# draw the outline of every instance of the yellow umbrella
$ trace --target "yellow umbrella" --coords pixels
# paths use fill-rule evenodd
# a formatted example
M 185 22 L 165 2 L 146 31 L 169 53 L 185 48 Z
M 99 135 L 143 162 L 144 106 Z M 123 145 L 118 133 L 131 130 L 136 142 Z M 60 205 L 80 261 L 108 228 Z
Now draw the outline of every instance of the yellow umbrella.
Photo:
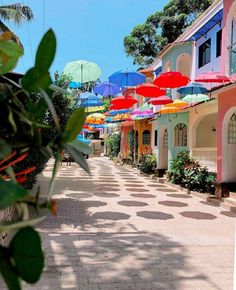
M 178 107 L 174 106 L 164 106 L 163 108 L 159 110 L 159 113 L 162 114 L 174 114 L 180 111 L 180 109 Z
M 104 111 L 105 110 L 104 106 L 98 106 L 96 107 L 86 107 L 85 110 L 86 113 L 91 113 L 100 111 Z
M 104 114 L 100 113 L 93 113 L 87 116 L 90 118 L 99 119 L 105 119 L 106 117 Z
M 182 100 L 174 100 L 172 104 L 171 103 L 171 107 L 174 106 L 172 107 L 183 108 L 189 105 L 188 103 Z M 167 106 L 166 104 L 165 106 Z

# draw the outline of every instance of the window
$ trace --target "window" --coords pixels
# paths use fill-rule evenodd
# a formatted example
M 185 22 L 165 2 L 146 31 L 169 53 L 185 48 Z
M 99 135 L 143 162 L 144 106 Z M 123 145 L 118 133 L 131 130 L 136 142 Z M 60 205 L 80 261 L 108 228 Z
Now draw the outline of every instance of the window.
M 217 57 L 221 56 L 221 52 L 222 38 L 222 30 L 219 30 L 216 35 L 216 57 Z
M 175 146 L 181 147 L 183 146 L 187 146 L 187 126 L 185 124 L 181 123 L 177 124 L 174 130 L 175 138 Z
M 198 66 L 199 68 L 205 65 L 210 62 L 211 58 L 211 39 L 209 39 L 201 45 L 199 47 L 199 61 Z
M 228 143 L 231 144 L 236 144 L 236 113 L 234 113 L 231 118 L 228 126 Z
M 154 142 L 154 146 L 158 146 L 158 132 L 159 131 L 155 130 Z
M 164 134 L 163 143 L 163 147 L 166 148 L 168 147 L 168 131 L 169 130 L 165 129 Z
M 142 140 L 142 144 L 145 145 L 150 145 L 150 131 L 149 130 L 145 130 L 144 132 L 143 130 Z

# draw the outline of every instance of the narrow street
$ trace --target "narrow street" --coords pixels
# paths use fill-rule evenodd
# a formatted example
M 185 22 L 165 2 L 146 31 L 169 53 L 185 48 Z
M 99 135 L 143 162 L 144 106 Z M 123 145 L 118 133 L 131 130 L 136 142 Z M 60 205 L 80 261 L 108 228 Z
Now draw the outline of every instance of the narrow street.
M 88 159 L 93 176 L 89 176 L 75 164 L 62 166 L 57 178 L 54 197 L 58 204 L 58 217 L 49 216 L 39 227 L 41 233 L 46 254 L 46 265 L 44 273 L 39 283 L 25 289 L 47 290 L 67 289 L 100 290 L 127 290 L 131 289 L 140 290 L 162 289 L 167 290 L 214 290 L 231 290 L 233 278 L 234 234 L 236 215 L 220 207 L 214 206 L 142 175 L 135 169 L 117 166 L 105 157 Z M 42 188 L 46 188 L 52 168 L 51 162 L 41 177 Z

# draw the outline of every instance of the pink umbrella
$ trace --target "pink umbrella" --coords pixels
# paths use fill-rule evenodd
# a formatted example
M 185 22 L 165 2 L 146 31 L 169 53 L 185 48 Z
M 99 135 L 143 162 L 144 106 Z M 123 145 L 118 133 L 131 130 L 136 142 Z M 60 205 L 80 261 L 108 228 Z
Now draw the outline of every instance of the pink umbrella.
M 156 105 L 163 105 L 171 103 L 173 103 L 173 101 L 170 97 L 163 95 L 165 96 L 159 96 L 161 97 L 154 98 L 148 101 L 149 104 Z
M 215 83 L 226 83 L 230 82 L 230 79 L 226 76 L 222 74 L 219 72 L 205 72 L 207 73 L 203 73 L 196 77 L 195 81 L 198 82 Z

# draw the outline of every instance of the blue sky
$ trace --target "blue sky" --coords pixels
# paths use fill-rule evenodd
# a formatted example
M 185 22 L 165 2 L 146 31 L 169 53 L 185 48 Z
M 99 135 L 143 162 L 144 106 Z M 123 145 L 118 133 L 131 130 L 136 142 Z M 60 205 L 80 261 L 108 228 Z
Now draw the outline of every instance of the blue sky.
M 123 41 L 124 36 L 128 35 L 135 25 L 143 23 L 149 15 L 162 8 L 167 2 L 167 0 L 69 0 L 65 1 L 59 0 L 44 0 L 45 9 L 43 9 L 43 0 L 31 0 L 19 1 L 3 0 L 2 4 L 8 4 L 20 2 L 31 7 L 35 16 L 34 20 L 28 24 L 24 24 L 16 27 L 10 23 L 10 26 L 20 38 L 25 48 L 25 54 L 19 62 L 16 71 L 20 72 L 24 72 L 32 66 L 37 46 L 43 34 L 49 28 L 53 28 L 57 37 L 57 53 L 51 71 L 52 73 L 57 70 L 62 71 L 66 63 L 74 60 L 83 59 L 95 62 L 99 65 L 103 73 L 101 79 L 106 80 L 109 75 L 116 71 L 127 68 L 131 70 L 135 68 L 132 63 L 132 58 L 128 58 L 124 52 Z

